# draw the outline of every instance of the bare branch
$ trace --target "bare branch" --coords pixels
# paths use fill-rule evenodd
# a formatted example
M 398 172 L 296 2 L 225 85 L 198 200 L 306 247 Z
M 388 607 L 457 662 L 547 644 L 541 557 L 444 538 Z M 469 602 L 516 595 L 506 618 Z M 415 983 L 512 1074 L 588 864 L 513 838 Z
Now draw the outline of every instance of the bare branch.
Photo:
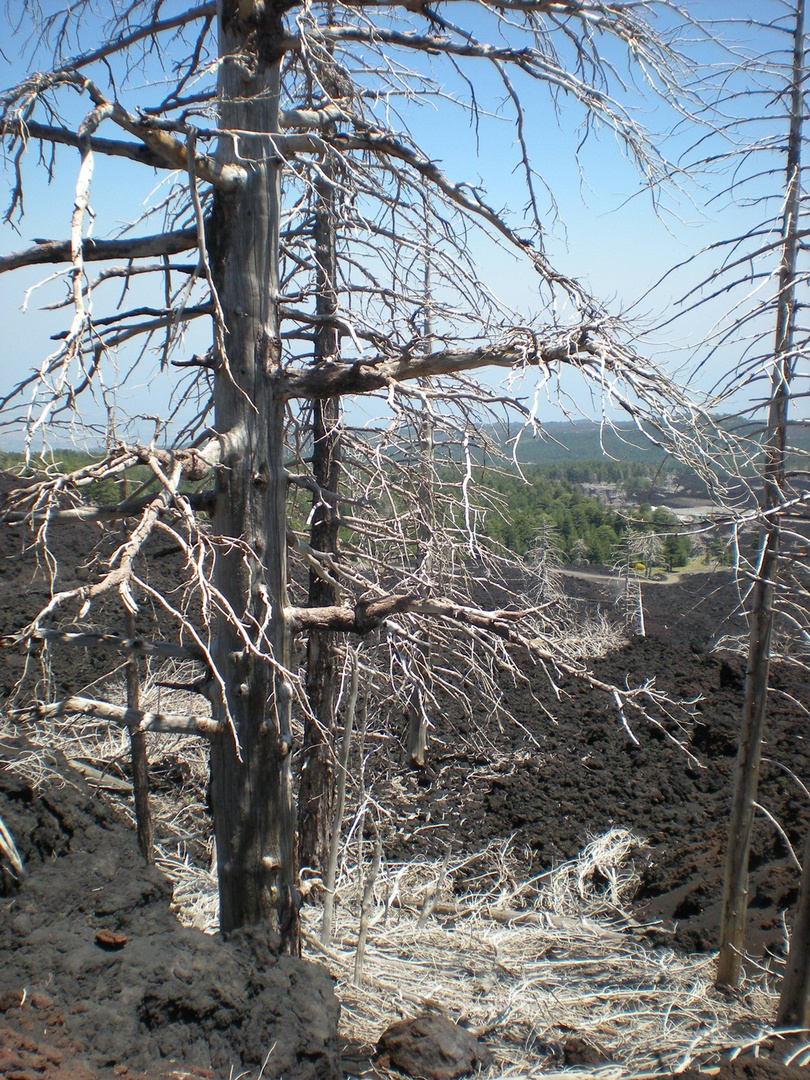
M 68 627 L 60 629 L 37 627 L 32 630 L 29 636 L 30 640 L 64 643 L 86 648 L 102 645 L 123 653 L 144 656 L 156 656 L 203 661 L 205 657 L 201 651 L 191 646 L 165 641 L 151 641 L 138 637 L 126 637 L 112 633 L 91 632 L 79 627 Z M 13 635 L 3 639 L 0 643 L 3 647 L 17 644 L 26 639 L 19 635 Z
M 513 344 L 478 348 L 474 350 L 446 350 L 424 355 L 375 358 L 343 364 L 320 365 L 315 369 L 289 370 L 283 375 L 282 386 L 286 397 L 326 397 L 354 393 L 368 393 L 402 381 L 467 372 L 487 367 L 517 368 L 527 364 L 532 365 L 573 362 L 579 357 L 592 357 L 598 353 L 597 346 L 588 340 L 588 333 L 596 327 L 585 326 L 564 334 L 559 334 L 554 341 L 544 345 L 533 339 L 523 347 Z
M 116 101 L 109 98 L 90 79 L 82 79 L 80 85 L 87 91 L 97 108 L 103 108 L 112 120 L 122 128 L 138 138 L 173 169 L 185 169 L 188 165 L 186 144 L 156 124 L 146 120 L 138 120 Z M 200 154 L 195 157 L 194 171 L 200 178 L 225 191 L 232 191 L 241 185 L 245 177 L 245 169 L 234 164 L 224 165 L 209 154 Z
M 519 238 L 508 226 L 503 217 L 476 195 L 472 195 L 469 185 L 453 184 L 438 167 L 435 162 L 391 135 L 371 132 L 364 134 L 336 134 L 327 141 L 315 135 L 281 135 L 272 141 L 278 151 L 284 154 L 305 152 L 324 155 L 331 147 L 342 154 L 354 151 L 366 152 L 401 161 L 411 167 L 425 180 L 433 184 L 453 203 L 486 223 L 529 258 L 535 268 L 548 281 L 557 284 L 581 301 L 583 291 L 574 280 L 554 270 L 540 251 L 534 248 L 531 241 Z
M 28 708 L 11 710 L 10 715 L 15 718 L 35 716 L 41 718 L 55 718 L 73 714 L 79 714 L 113 722 L 134 732 L 179 733 L 193 733 L 208 738 L 219 736 L 228 731 L 228 725 L 207 716 L 194 714 L 184 715 L 158 713 L 112 705 L 108 702 L 77 696 L 72 696 L 52 704 L 37 703 Z
M 84 262 L 118 259 L 132 259 L 174 254 L 196 248 L 198 234 L 194 228 L 142 237 L 101 240 L 85 237 L 82 241 L 82 253 Z M 37 240 L 34 247 L 5 256 L 0 256 L 0 273 L 24 266 L 69 262 L 71 257 L 70 241 Z
M 210 19 L 216 16 L 216 2 L 207 2 L 195 8 L 191 8 L 177 15 L 164 20 L 153 20 L 107 43 L 98 49 L 88 53 L 74 57 L 64 62 L 54 70 L 61 72 L 75 71 L 109 57 L 117 53 L 125 53 L 135 44 L 146 39 L 155 37 L 163 32 L 176 29 L 198 19 Z
M 86 505 L 62 509 L 12 510 L 2 515 L 2 519 L 11 525 L 25 523 L 35 526 L 47 520 L 49 524 L 70 524 L 80 521 L 107 522 L 116 521 L 139 515 L 154 503 L 158 496 L 153 495 L 137 499 L 127 500 L 111 506 Z M 203 492 L 187 492 L 182 497 L 196 510 L 201 510 L 210 514 L 214 510 L 216 495 L 214 490 Z M 163 512 L 168 508 L 160 505 L 159 512 Z
M 79 147 L 79 134 L 67 129 L 16 118 L 0 123 L 0 135 L 7 137 L 19 137 L 25 142 L 30 139 L 38 140 L 75 147 Z M 94 152 L 109 156 L 126 158 L 154 168 L 168 168 L 165 158 L 155 153 L 145 145 L 98 138 L 94 137 L 90 139 L 90 147 Z

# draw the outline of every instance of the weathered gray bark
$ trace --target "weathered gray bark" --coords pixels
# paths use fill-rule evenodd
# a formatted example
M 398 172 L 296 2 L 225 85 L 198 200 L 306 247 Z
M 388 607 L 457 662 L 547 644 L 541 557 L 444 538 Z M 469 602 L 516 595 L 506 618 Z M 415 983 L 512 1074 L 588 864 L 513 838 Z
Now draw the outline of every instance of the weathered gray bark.
M 153 833 L 149 793 L 149 775 L 146 736 L 144 732 L 130 729 L 131 751 L 131 760 L 133 775 L 133 788 L 137 833 L 139 847 L 146 863 L 151 865 L 154 861 Z M 140 710 L 140 696 L 142 660 L 136 655 L 131 655 L 127 660 L 125 665 L 127 692 L 127 709 Z M 134 615 L 127 611 L 127 630 L 132 638 L 135 634 Z
M 418 523 L 419 561 L 428 579 L 432 578 L 434 555 L 433 540 L 436 522 L 434 472 L 435 433 L 433 419 L 427 402 L 423 401 L 418 435 L 417 480 L 417 503 L 420 514 Z M 421 677 L 417 679 L 411 687 L 406 707 L 407 727 L 407 758 L 410 765 L 420 769 L 425 767 L 428 741 L 428 721 Z M 426 194 L 424 200 L 425 215 L 424 260 L 424 302 L 425 308 L 423 332 L 427 355 L 432 351 L 433 330 L 432 309 L 432 264 L 430 248 L 429 201 Z M 431 649 L 429 641 L 425 641 L 417 650 L 415 661 L 425 680 L 429 682 L 431 666 Z M 430 379 L 420 380 L 426 388 L 430 388 Z
M 285 403 L 275 384 L 281 358 L 277 319 L 279 223 L 279 162 L 272 157 L 267 135 L 278 131 L 281 10 L 251 4 L 227 5 L 219 4 L 220 56 L 242 55 L 219 66 L 221 161 L 226 163 L 238 156 L 247 177 L 239 190 L 216 196 L 209 241 L 213 275 L 224 317 L 224 335 L 216 340 L 215 421 L 218 432 L 228 434 L 224 465 L 218 472 L 214 533 L 222 538 L 213 580 L 242 624 L 221 616 L 213 653 L 225 690 L 235 730 L 214 737 L 211 752 L 211 795 L 217 847 L 221 929 L 226 933 L 246 924 L 274 920 L 287 950 L 298 952 L 294 824 L 290 764 L 291 691 L 283 671 L 289 668 L 291 634 L 286 618 L 286 476 L 283 464 Z M 270 651 L 278 668 L 256 654 Z M 242 132 L 237 140 L 227 135 L 230 129 Z
M 810 833 L 809 829 L 804 849 L 802 877 L 797 912 L 793 926 L 787 966 L 781 990 L 777 1016 L 777 1025 L 810 1028 Z M 798 214 L 801 195 L 800 151 L 802 138 L 802 89 L 806 80 L 806 70 L 804 40 L 805 0 L 797 0 L 796 26 L 794 34 L 793 89 L 791 107 L 791 132 L 789 150 L 788 178 L 790 183 L 791 228 L 794 235 L 798 230 Z M 787 299 L 789 306 L 785 313 L 786 325 L 786 348 L 791 349 L 794 311 L 794 298 L 792 288 Z M 783 441 L 785 434 L 788 386 L 779 385 L 780 396 L 779 403 L 784 412 Z M 786 253 L 786 270 L 791 266 L 788 259 L 792 257 L 794 268 L 798 241 L 793 235 L 791 250 Z M 785 372 L 788 379 L 791 373 L 789 366 Z M 793 357 L 789 354 L 788 361 L 792 365 Z
M 781 990 L 776 1019 L 777 1026 L 810 1029 L 810 829 L 808 829 L 803 856 L 803 870 L 796 917 L 792 929 L 790 948 Z
M 717 982 L 727 986 L 738 982 L 742 963 L 748 896 L 748 865 L 760 768 L 761 746 L 765 727 L 774 613 L 774 595 L 779 572 L 780 514 L 778 510 L 784 499 L 787 419 L 794 358 L 795 290 L 798 247 L 797 227 L 801 198 L 802 87 L 804 79 L 804 0 L 796 0 L 790 124 L 786 168 L 786 191 L 776 316 L 775 343 L 762 475 L 763 483 L 759 504 L 763 523 L 758 571 L 753 590 L 745 696 L 727 852 Z
M 350 687 L 345 709 L 345 718 L 338 765 L 333 822 L 329 845 L 329 851 L 323 878 L 324 884 L 323 913 L 321 936 L 321 942 L 327 945 L 331 943 L 337 869 L 341 837 L 350 751 L 359 690 L 359 664 L 357 650 L 352 649 L 350 653 L 351 665 Z
M 311 715 L 305 718 L 303 766 L 299 788 L 299 848 L 301 864 L 322 875 L 328 863 L 335 802 L 334 753 L 336 718 L 335 714 L 339 674 L 336 636 L 334 631 L 312 628 L 308 634 L 306 688 Z M 315 185 L 316 313 L 321 320 L 316 328 L 314 365 L 337 361 L 339 357 L 339 340 L 336 328 L 329 320 L 338 310 L 336 283 L 336 189 L 327 165 Z M 312 404 L 312 476 L 321 488 L 335 493 L 339 490 L 341 470 L 340 402 L 335 398 L 316 398 Z M 313 548 L 337 556 L 339 527 L 337 508 L 316 492 L 314 497 L 309 541 Z M 311 607 L 333 606 L 339 599 L 335 587 L 322 576 L 310 571 L 308 602 Z

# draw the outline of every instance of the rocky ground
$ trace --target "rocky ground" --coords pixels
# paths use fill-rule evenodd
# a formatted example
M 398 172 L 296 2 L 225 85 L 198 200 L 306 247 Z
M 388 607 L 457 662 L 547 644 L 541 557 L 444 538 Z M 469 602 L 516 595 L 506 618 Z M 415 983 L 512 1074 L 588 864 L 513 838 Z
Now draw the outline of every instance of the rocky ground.
M 733 613 L 739 597 L 728 573 L 690 574 L 674 584 L 648 583 L 644 588 L 647 635 L 595 662 L 592 670 L 604 679 L 635 686 L 650 678 L 673 698 L 694 702 L 692 719 L 680 724 L 654 708 L 661 724 L 633 723 L 634 741 L 625 730 L 610 699 L 571 679 L 561 683 L 559 699 L 540 670 L 528 671 L 530 682 L 509 689 L 508 701 L 516 723 L 490 726 L 486 739 L 473 737 L 473 723 L 452 715 L 439 718 L 432 759 L 426 776 L 412 775 L 405 781 L 409 811 L 408 825 L 393 825 L 386 850 L 399 859 L 415 851 L 473 850 L 494 839 L 510 837 L 526 852 L 527 872 L 539 872 L 578 852 L 588 839 L 620 824 L 648 841 L 647 863 L 634 904 L 640 918 L 663 918 L 683 949 L 712 950 L 718 941 L 724 852 L 744 683 L 744 661 L 738 654 L 710 651 L 720 636 L 743 631 L 743 621 Z M 807 672 L 798 666 L 776 663 L 758 799 L 764 808 L 755 825 L 752 852 L 748 946 L 754 955 L 784 951 L 784 916 L 796 900 L 799 878 L 791 851 L 801 854 L 810 811 L 803 785 L 810 774 L 810 737 L 801 703 L 810 701 Z M 585 610 L 612 609 L 616 589 L 607 579 L 568 578 L 568 592 Z
M 0 1075 L 11 1080 L 145 1076 L 151 1078 L 257 1075 L 267 1058 L 268 1075 L 327 1080 L 339 1076 L 337 1030 L 339 1011 L 332 980 L 322 966 L 278 955 L 277 942 L 259 932 L 234 935 L 228 942 L 181 925 L 170 909 L 171 887 L 162 873 L 142 863 L 130 828 L 107 801 L 91 794 L 81 776 L 56 752 L 38 763 L 50 773 L 36 786 L 14 767 L 25 767 L 26 743 L 5 739 L 0 744 L 0 814 L 15 839 L 27 873 L 19 891 L 6 879 L 0 900 Z
M 336 1002 L 323 969 L 274 957 L 274 943 L 252 935 L 227 943 L 180 926 L 170 911 L 166 879 L 140 865 L 130 827 L 56 755 L 46 764 L 52 782 L 39 789 L 13 765 L 27 750 L 20 731 L 0 745 L 0 813 L 15 837 L 30 873 L 17 894 L 6 879 L 0 915 L 0 1075 L 19 1080 L 143 1075 L 148 1077 L 258 1075 L 268 1051 L 274 1060 L 265 1074 L 299 1078 L 337 1075 Z M 575 854 L 590 837 L 622 824 L 647 840 L 645 865 L 633 906 L 638 918 L 663 920 L 682 949 L 711 950 L 717 942 L 723 855 L 743 688 L 743 664 L 737 655 L 710 650 L 722 633 L 743 631 L 729 574 L 689 575 L 676 584 L 648 583 L 644 588 L 647 633 L 593 664 L 596 675 L 633 685 L 651 678 L 674 697 L 693 701 L 694 717 L 683 726 L 659 710 L 657 724 L 637 723 L 630 738 L 610 700 L 569 678 L 554 695 L 542 669 L 524 665 L 526 680 L 508 688 L 508 706 L 516 722 L 485 723 L 449 710 L 435 721 L 428 769 L 410 774 L 395 764 L 378 770 L 375 794 L 382 807 L 386 858 L 393 860 L 479 848 L 508 838 L 523 855 L 528 875 Z M 748 943 L 753 955 L 781 954 L 799 881 L 790 850 L 801 851 L 809 811 L 802 785 L 810 774 L 807 722 L 800 703 L 810 701 L 806 673 L 797 666 L 777 663 L 760 792 L 763 808 L 754 835 Z M 0 631 L 7 632 L 33 612 L 47 591 L 6 536 L 0 562 Z M 613 584 L 597 577 L 568 578 L 568 595 L 581 609 L 615 616 Z M 59 692 L 80 690 L 99 674 L 109 658 L 88 650 L 58 670 Z M 7 649 L 2 691 L 7 697 L 22 670 L 23 654 Z

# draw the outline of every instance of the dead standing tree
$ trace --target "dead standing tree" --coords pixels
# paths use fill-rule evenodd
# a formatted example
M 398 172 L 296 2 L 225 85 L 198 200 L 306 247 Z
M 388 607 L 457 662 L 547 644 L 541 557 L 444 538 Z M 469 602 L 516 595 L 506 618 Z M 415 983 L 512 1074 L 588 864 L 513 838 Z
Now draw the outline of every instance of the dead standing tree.
M 222 931 L 271 919 L 291 951 L 298 947 L 292 760 L 293 705 L 299 691 L 290 655 L 295 632 L 366 634 L 398 620 L 435 620 L 491 647 L 527 648 L 542 662 L 593 683 L 614 697 L 621 714 L 656 703 L 652 684 L 631 692 L 600 684 L 579 661 L 567 661 L 537 622 L 521 630 L 520 611 L 484 611 L 454 599 L 386 589 L 344 569 L 340 603 L 295 606 L 288 595 L 287 545 L 302 546 L 289 529 L 287 491 L 299 481 L 285 466 L 293 405 L 337 402 L 342 396 L 382 393 L 395 420 L 417 403 L 465 402 L 464 440 L 479 403 L 504 404 L 503 394 L 476 386 L 471 373 L 484 368 L 531 372 L 552 386 L 566 368 L 575 368 L 618 406 L 678 441 L 690 404 L 674 383 L 626 346 L 619 327 L 569 278 L 556 272 L 542 249 L 541 215 L 518 83 L 541 84 L 581 108 L 583 124 L 603 123 L 616 134 L 652 185 L 667 171 L 631 114 L 611 94 L 611 66 L 600 61 L 600 40 L 625 51 L 649 91 L 677 98 L 682 72 L 644 17 L 655 5 L 546 0 L 479 6 L 477 33 L 430 8 L 382 4 L 380 17 L 365 3 L 317 6 L 221 0 L 160 20 L 139 3 L 113 10 L 98 47 L 64 58 L 70 40 L 96 27 L 80 5 L 35 28 L 44 48 L 52 40 L 56 58 L 47 72 L 31 75 L 2 97 L 2 131 L 12 147 L 12 214 L 22 209 L 26 150 L 33 144 L 78 147 L 80 161 L 69 241 L 42 242 L 0 260 L 0 271 L 47 263 L 66 263 L 70 322 L 57 347 L 2 403 L 8 423 L 22 422 L 30 439 L 76 413 L 134 342 L 156 346 L 165 367 L 176 351 L 181 329 L 204 317 L 214 326 L 210 350 L 177 365 L 186 382 L 179 434 L 164 447 L 111 439 L 103 461 L 70 476 L 52 475 L 20 491 L 10 519 L 29 523 L 45 546 L 48 530 L 78 517 L 129 518 L 129 534 L 97 581 L 63 589 L 54 575 L 51 599 L 19 639 L 66 636 L 50 624 L 117 592 L 127 611 L 145 594 L 177 624 L 180 642 L 172 646 L 106 635 L 106 643 L 125 652 L 171 650 L 200 664 L 210 710 L 184 716 L 156 714 L 77 697 L 38 707 L 45 716 L 85 713 L 127 726 L 133 732 L 193 730 L 210 740 Z M 401 94 L 447 96 L 430 78 L 427 60 L 486 67 L 499 79 L 512 109 L 530 206 L 526 233 L 487 204 L 480 190 L 450 179 L 403 127 L 393 127 Z M 86 236 L 94 159 L 100 155 L 175 173 L 159 232 L 95 241 Z M 497 306 L 477 277 L 470 237 L 478 227 L 517 253 L 536 274 L 546 304 L 565 297 L 569 318 L 528 327 Z M 303 255 L 294 211 L 319 180 L 346 193 L 356 212 L 336 247 L 343 280 L 342 302 L 329 289 L 327 259 Z M 414 295 L 402 266 L 403 252 L 420 250 L 425 213 L 411 231 L 408 209 L 422 203 L 426 185 L 432 194 L 435 307 L 429 350 L 414 331 Z M 155 531 L 168 535 L 186 557 L 187 579 L 180 602 L 156 589 L 139 571 L 145 546 Z M 82 486 L 92 479 L 120 476 L 134 466 L 147 467 L 152 479 L 125 503 L 102 512 L 82 504 Z M 131 289 L 154 280 L 160 300 L 101 315 L 96 310 L 105 282 L 117 278 Z M 130 89 L 133 70 L 155 74 L 161 57 L 171 62 L 171 83 Z M 336 577 L 333 555 L 310 546 L 306 556 L 315 571 Z M 328 327 L 353 346 L 342 356 L 334 340 L 313 345 L 312 328 Z M 214 488 L 194 495 L 181 486 L 214 473 Z M 326 499 L 323 473 L 300 481 Z M 173 255 L 195 250 L 192 263 L 171 263 Z M 118 129 L 118 138 L 101 138 L 100 126 Z M 529 425 L 533 411 L 513 402 Z M 294 268 L 281 277 L 281 253 Z M 106 264 L 94 280 L 89 266 Z
M 769 688 L 769 669 L 773 645 L 783 516 L 794 499 L 787 476 L 789 410 L 799 363 L 806 358 L 806 338 L 797 327 L 797 289 L 807 279 L 799 264 L 800 232 L 806 195 L 803 190 L 801 156 L 806 105 L 804 87 L 807 79 L 804 0 L 789 5 L 789 25 L 779 27 L 791 40 L 785 98 L 788 110 L 788 136 L 786 148 L 783 207 L 776 249 L 779 261 L 773 303 L 776 324 L 773 352 L 767 363 L 769 386 L 761 461 L 762 490 L 759 499 L 761 537 L 751 592 L 750 632 L 744 706 L 729 835 L 723 905 L 718 982 L 734 984 L 739 976 L 743 949 L 747 894 L 748 865 Z M 806 863 L 810 845 L 806 847 L 802 893 L 803 904 L 796 921 L 777 1016 L 779 1024 L 806 1026 L 810 1023 L 810 953 L 807 938 L 808 887 L 810 868 Z M 800 602 L 801 620 L 797 628 L 807 633 L 807 611 Z M 799 593 L 806 597 L 806 582 L 799 566 Z
M 796 337 L 796 293 L 800 278 L 798 260 L 802 191 L 801 153 L 805 107 L 803 88 L 806 78 L 805 55 L 804 0 L 795 3 L 793 26 L 787 28 L 792 40 L 788 104 L 789 126 L 785 167 L 784 206 L 778 244 L 779 263 L 774 300 L 776 320 L 773 354 L 768 364 L 770 388 L 763 441 L 762 486 L 759 505 L 762 533 L 751 593 L 751 619 L 745 694 L 725 875 L 718 982 L 735 984 L 739 976 L 743 949 L 747 894 L 748 861 L 755 808 L 761 749 L 766 717 L 774 623 L 775 591 L 778 583 L 782 506 L 791 499 L 786 483 L 787 427 L 792 386 L 799 355 Z M 780 1004 L 780 1019 L 807 1022 L 810 1005 L 807 986 L 791 988 L 787 979 Z M 793 949 L 807 950 L 807 943 L 794 940 Z M 805 953 L 804 980 L 809 967 Z M 805 998 L 802 1006 L 795 994 Z M 796 956 L 790 956 L 796 969 Z
M 777 652 L 790 662 L 806 665 L 808 633 L 807 488 L 806 453 L 790 444 L 790 403 L 806 395 L 808 332 L 800 317 L 799 291 L 807 288 L 807 192 L 802 166 L 807 104 L 805 0 L 774 1 L 758 8 L 752 56 L 742 59 L 738 53 L 724 71 L 712 157 L 705 163 L 730 173 L 732 184 L 714 197 L 727 198 L 750 213 L 743 231 L 700 254 L 712 258 L 712 271 L 689 292 L 682 313 L 688 314 L 705 305 L 721 313 L 703 349 L 702 367 L 732 353 L 735 363 L 716 386 L 716 410 L 726 412 L 725 429 L 736 428 L 738 460 L 724 464 L 750 485 L 748 505 L 731 509 L 737 521 L 735 544 L 749 622 L 745 695 L 730 822 L 717 979 L 720 984 L 735 985 L 742 972 L 748 893 L 748 865 L 756 813 L 761 751 L 766 722 L 771 659 Z M 810 1024 L 810 961 L 807 932 L 808 864 L 806 859 L 801 902 L 778 1013 L 780 1024 Z M 754 529 L 759 539 L 752 551 L 749 538 Z
M 299 853 L 303 863 L 316 872 L 324 872 L 334 814 L 334 741 L 340 669 L 336 638 L 332 631 L 313 629 L 308 635 L 306 665 L 307 714 L 305 718 L 301 778 L 299 788 Z M 311 405 L 311 472 L 317 488 L 313 495 L 309 539 L 310 548 L 338 561 L 338 554 L 342 440 L 340 401 L 334 397 L 314 400 Z M 339 362 L 340 339 L 333 319 L 337 311 L 337 215 L 339 211 L 339 194 L 334 177 L 327 174 L 314 180 L 314 222 L 313 233 L 316 267 L 316 314 L 320 320 L 314 330 L 314 364 L 326 365 Z M 338 604 L 341 590 L 335 578 L 320 567 L 310 567 L 308 601 L 312 608 Z

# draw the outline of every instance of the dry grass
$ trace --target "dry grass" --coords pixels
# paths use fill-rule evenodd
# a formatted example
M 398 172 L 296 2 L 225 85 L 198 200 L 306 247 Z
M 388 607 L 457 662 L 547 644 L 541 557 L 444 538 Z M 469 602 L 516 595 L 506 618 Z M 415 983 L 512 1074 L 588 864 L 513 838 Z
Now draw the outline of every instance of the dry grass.
M 547 1077 L 566 1065 L 564 1076 L 625 1077 L 682 1070 L 692 1064 L 709 1062 L 745 1038 L 764 1038 L 775 1009 L 774 980 L 767 972 L 747 981 L 738 995 L 725 996 L 713 988 L 715 956 L 682 956 L 666 945 L 663 931 L 655 935 L 659 944 L 621 908 L 635 881 L 631 857 L 640 842 L 625 830 L 616 829 L 592 842 L 579 857 L 538 880 L 521 883 L 513 879 L 508 845 L 474 857 L 483 868 L 479 888 L 455 896 L 452 883 L 457 875 L 467 876 L 470 859 L 445 866 L 417 862 L 391 867 L 376 889 L 376 906 L 366 947 L 363 986 L 352 981 L 361 884 L 348 875 L 340 889 L 334 943 L 327 950 L 317 942 L 317 924 L 307 936 L 309 950 L 327 961 L 338 981 L 345 1037 L 360 1044 L 373 1043 L 390 1021 L 436 1007 L 480 1032 L 496 1057 L 488 1077 Z M 563 1047 L 573 1036 L 590 1044 L 604 1061 L 600 1065 L 569 1066 Z M 433 896 L 437 904 L 426 922 L 424 913 Z
M 337 889 L 334 938 L 328 947 L 320 944 L 319 908 L 304 907 L 305 953 L 331 967 L 342 1004 L 342 1035 L 351 1042 L 370 1048 L 390 1021 L 434 1007 L 480 1031 L 495 1056 L 487 1078 L 551 1077 L 565 1065 L 565 1076 L 614 1078 L 680 1071 L 693 1064 L 716 1062 L 721 1051 L 768 1037 L 776 1002 L 776 974 L 763 970 L 749 976 L 737 995 L 725 996 L 713 987 L 715 956 L 678 954 L 669 945 L 664 929 L 639 926 L 622 906 L 635 885 L 634 858 L 641 842 L 625 830 L 616 829 L 592 842 L 580 856 L 538 879 L 520 880 L 524 865 L 506 842 L 462 859 L 385 865 L 375 885 L 361 986 L 353 981 L 360 908 L 371 850 L 358 851 L 357 835 L 344 861 Z M 199 739 L 177 737 L 153 743 L 151 766 L 160 790 L 152 797 L 158 864 L 174 882 L 175 907 L 182 921 L 211 933 L 217 929 L 216 881 L 211 869 L 207 814 L 204 807 L 207 757 Z M 92 763 L 106 778 L 125 780 L 129 750 L 127 735 L 106 725 L 68 719 L 25 730 L 35 746 L 16 766 L 34 781 L 55 779 L 49 748 L 57 747 L 73 760 Z M 576 1066 L 565 1057 L 565 1043 L 574 1036 L 596 1049 L 602 1064 Z M 131 800 L 116 790 L 115 801 L 131 815 Z
M 773 1035 L 770 1025 L 776 1006 L 776 973 L 761 971 L 732 995 L 720 993 L 713 985 L 716 955 L 682 955 L 669 947 L 662 927 L 639 925 L 621 905 L 636 883 L 633 858 L 640 851 L 640 840 L 624 829 L 615 829 L 591 842 L 578 858 L 537 879 L 520 882 L 514 874 L 521 864 L 505 843 L 451 863 L 415 862 L 388 865 L 376 882 L 361 985 L 354 983 L 355 957 L 364 880 L 355 867 L 344 863 L 335 912 L 335 931 L 330 946 L 321 945 L 319 908 L 304 908 L 304 954 L 324 962 L 334 975 L 342 1008 L 341 1033 L 345 1040 L 370 1052 L 385 1027 L 401 1017 L 436 1008 L 481 1033 L 495 1058 L 484 1079 L 544 1076 L 623 1078 L 682 1071 L 691 1066 L 716 1064 L 729 1048 L 762 1042 Z M 175 901 L 185 922 L 213 931 L 216 927 L 216 885 L 213 875 L 166 856 L 161 865 L 175 880 Z M 570 1065 L 564 1047 L 572 1037 L 583 1041 L 603 1059 L 599 1065 Z M 465 891 L 456 894 L 454 882 L 462 879 Z

